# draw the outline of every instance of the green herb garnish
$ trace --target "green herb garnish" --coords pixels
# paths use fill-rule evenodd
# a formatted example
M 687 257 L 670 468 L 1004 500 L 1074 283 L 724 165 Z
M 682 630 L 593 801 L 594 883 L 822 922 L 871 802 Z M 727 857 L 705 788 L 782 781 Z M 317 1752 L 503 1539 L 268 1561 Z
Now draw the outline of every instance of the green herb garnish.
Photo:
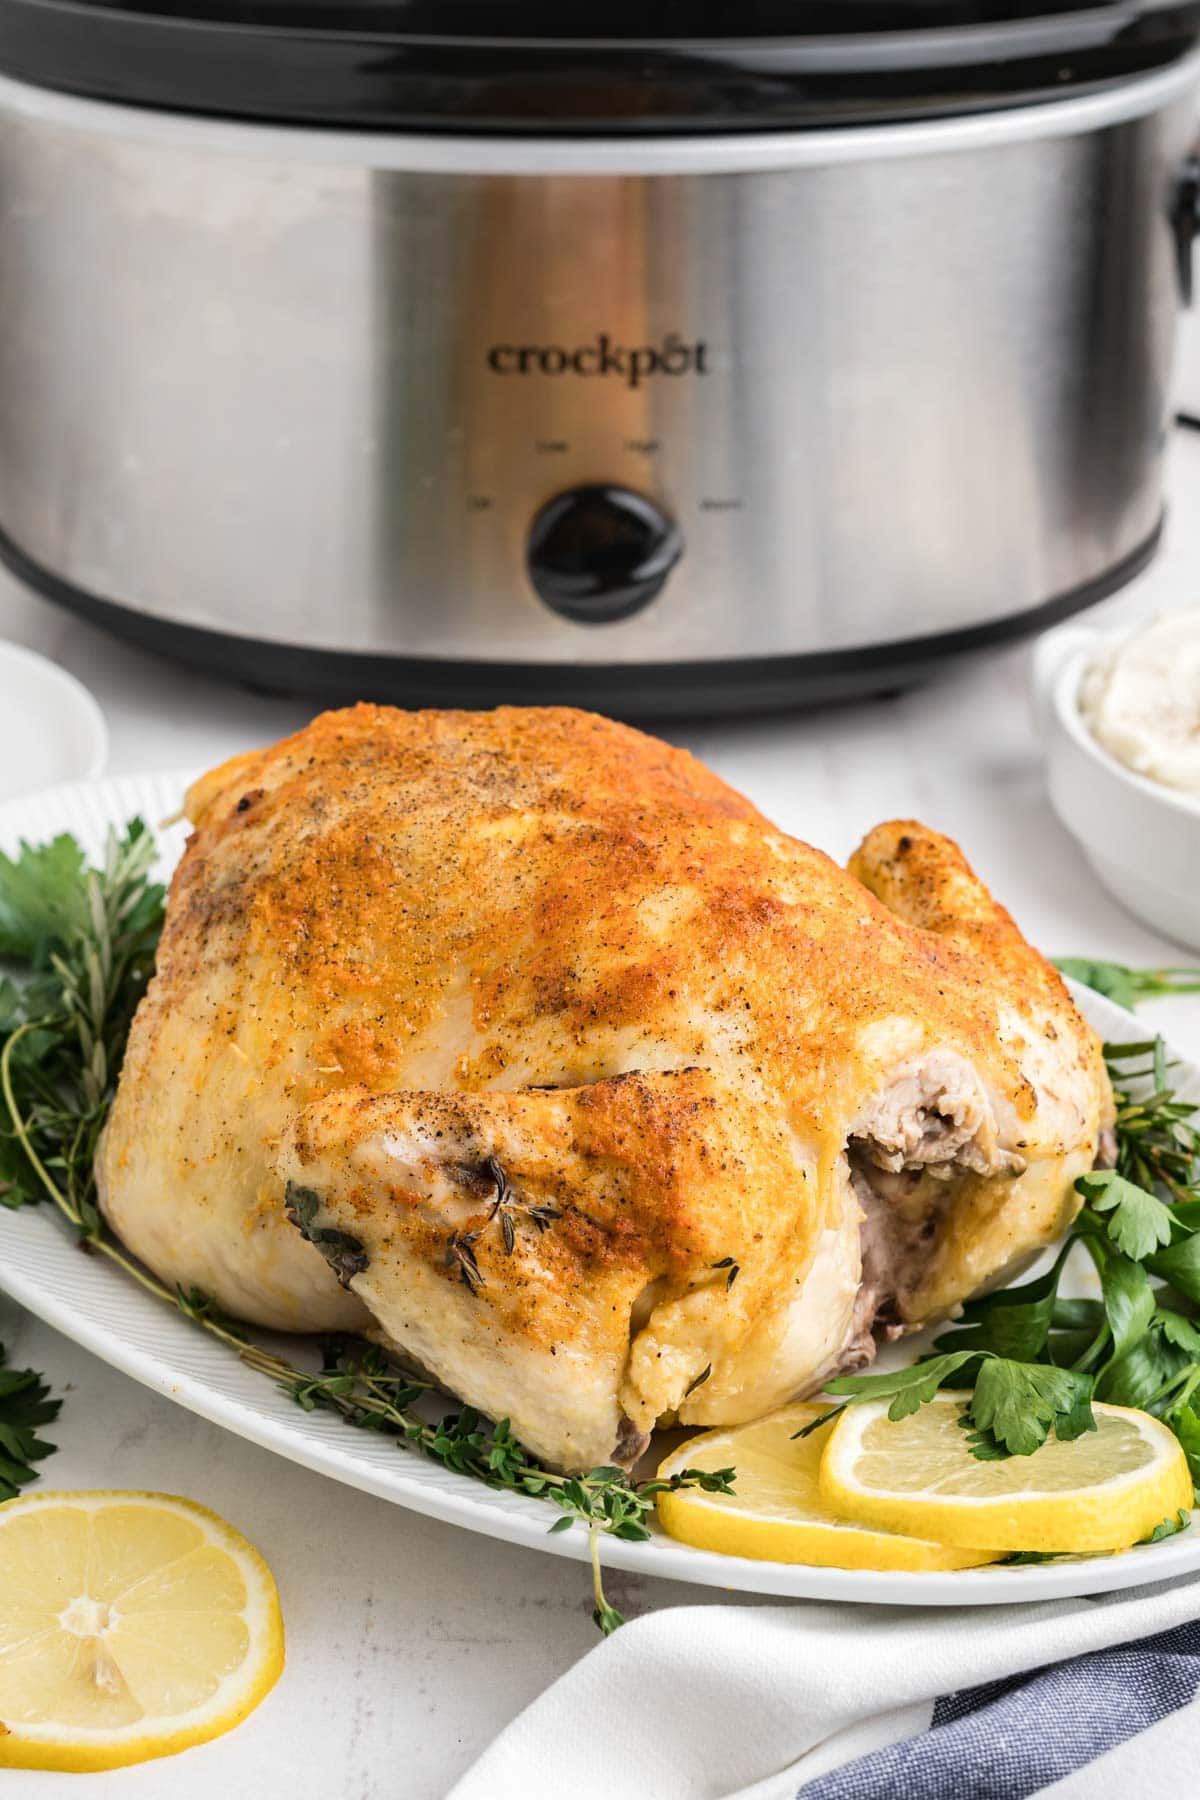
M 0 956 L 24 965 L 23 979 L 0 978 L 0 1039 L 3 1043 L 3 1097 L 0 1103 L 0 1202 L 13 1208 L 60 1192 L 69 1218 L 86 1239 L 100 1233 L 93 1169 L 95 1147 L 110 1106 L 132 1017 L 150 974 L 163 917 L 163 889 L 148 879 L 155 847 L 141 820 L 134 819 L 121 837 L 110 833 L 102 869 L 88 869 L 77 843 L 65 835 L 42 847 L 23 845 L 16 861 L 0 855 Z
M 1180 1533 L 1190 1528 L 1192 1522 L 1190 1513 L 1181 1510 L 1177 1515 L 1163 1519 L 1143 1538 L 1138 1541 L 1144 1544 L 1152 1544 Z
M 552 1205 L 523 1202 L 511 1185 L 506 1173 L 497 1158 L 493 1156 L 486 1162 L 484 1172 L 494 1183 L 495 1193 L 488 1216 L 489 1222 L 498 1220 L 506 1254 L 513 1254 L 517 1240 L 516 1225 L 518 1217 L 525 1216 L 534 1227 L 539 1236 L 563 1216 L 561 1211 Z M 475 1271 L 478 1283 L 483 1284 L 476 1262 Z
M 306 1239 L 320 1251 L 342 1286 L 348 1288 L 353 1277 L 369 1268 L 369 1259 L 360 1240 L 339 1229 L 315 1227 L 314 1221 L 320 1206 L 320 1197 L 310 1188 L 288 1182 L 285 1192 L 285 1211 L 288 1217 Z
M 1129 968 L 1113 962 L 1070 957 L 1055 959 L 1055 966 L 1064 974 L 1132 1011 L 1141 999 L 1173 994 L 1200 992 L 1200 968 L 1172 967 L 1144 970 Z
M 37 1479 L 39 1474 L 32 1465 L 53 1453 L 56 1446 L 37 1438 L 37 1427 L 53 1422 L 60 1410 L 61 1400 L 52 1397 L 48 1386 L 41 1375 L 31 1370 L 7 1369 L 4 1346 L 0 1344 L 0 1502 L 14 1498 L 22 1487 Z

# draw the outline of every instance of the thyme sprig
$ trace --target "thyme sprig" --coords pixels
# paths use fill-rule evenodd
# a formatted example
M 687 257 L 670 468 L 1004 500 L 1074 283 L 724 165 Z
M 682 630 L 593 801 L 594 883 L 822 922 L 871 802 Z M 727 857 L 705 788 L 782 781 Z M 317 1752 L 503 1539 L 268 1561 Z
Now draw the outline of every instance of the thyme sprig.
M 527 1217 L 539 1236 L 564 1215 L 552 1205 L 523 1201 L 511 1184 L 505 1171 L 496 1158 L 492 1156 L 483 1166 L 484 1176 L 493 1184 L 494 1192 L 486 1217 L 486 1225 L 498 1224 L 505 1253 L 512 1256 L 516 1246 L 516 1222 L 519 1217 Z M 477 1226 L 468 1231 L 454 1230 L 445 1240 L 444 1261 L 446 1267 L 456 1271 L 463 1284 L 473 1296 L 486 1284 L 486 1277 L 479 1263 L 476 1245 L 484 1234 L 485 1226 Z
M 507 1420 L 493 1421 L 466 1405 L 432 1422 L 412 1411 L 413 1402 L 433 1391 L 432 1385 L 406 1373 L 381 1349 L 341 1335 L 324 1340 L 322 1366 L 316 1374 L 304 1374 L 277 1363 L 276 1376 L 305 1410 L 331 1410 L 353 1426 L 404 1439 L 452 1471 L 527 1497 L 547 1500 L 563 1514 L 549 1529 L 556 1534 L 579 1522 L 626 1541 L 644 1541 L 650 1537 L 647 1520 L 660 1493 L 690 1486 L 714 1493 L 731 1491 L 733 1471 L 686 1470 L 667 1480 L 633 1481 L 625 1470 L 610 1464 L 570 1476 L 548 1469 L 521 1445 Z
M 492 1421 L 466 1405 L 432 1420 L 416 1408 L 430 1403 L 434 1390 L 376 1347 L 345 1337 L 326 1341 L 319 1369 L 301 1369 L 251 1338 L 200 1290 L 168 1287 L 128 1255 L 105 1227 L 96 1202 L 93 1166 L 96 1144 L 110 1107 L 132 1017 L 150 975 L 163 917 L 163 889 L 150 880 L 155 844 L 140 821 L 134 820 L 122 835 L 110 833 L 101 867 L 88 869 L 80 847 L 68 836 L 0 860 L 0 954 L 20 966 L 22 978 L 0 980 L 0 1200 L 10 1208 L 49 1199 L 88 1253 L 105 1257 L 154 1298 L 173 1307 L 275 1384 L 305 1411 L 329 1411 L 349 1426 L 381 1434 L 463 1475 L 555 1508 L 554 1533 L 580 1523 L 589 1530 L 596 1624 L 607 1633 L 624 1621 L 604 1596 L 599 1557 L 599 1536 L 645 1541 L 658 1494 L 691 1486 L 710 1493 L 731 1492 L 734 1470 L 684 1470 L 667 1480 L 637 1481 L 615 1465 L 568 1476 L 546 1468 L 519 1443 L 508 1420 Z M 31 1432 L 58 1410 L 36 1377 L 0 1374 L 0 1498 L 4 1497 L 6 1444 L 13 1464 L 10 1482 L 32 1478 L 28 1463 L 49 1451 Z M 363 1247 L 345 1235 L 314 1227 L 317 1197 L 299 1188 L 288 1197 L 298 1224 L 347 1277 L 362 1269 Z M 508 1249 L 514 1214 L 527 1215 L 539 1233 L 560 1216 L 555 1208 L 525 1206 L 516 1199 L 501 1169 L 491 1169 L 497 1192 L 493 1210 Z M 448 1252 L 472 1291 L 483 1281 L 473 1247 L 478 1231 L 452 1237 Z M 16 1424 L 4 1415 L 5 1400 L 21 1412 Z
M 516 1220 L 519 1215 L 527 1217 L 540 1236 L 553 1223 L 562 1218 L 562 1211 L 551 1205 L 522 1201 L 510 1182 L 506 1172 L 495 1157 L 490 1157 L 485 1166 L 485 1171 L 495 1185 L 495 1196 L 488 1215 L 489 1222 L 498 1220 L 506 1253 L 511 1255 L 516 1247 Z
M 453 1231 L 447 1238 L 444 1255 L 445 1267 L 456 1268 L 463 1285 L 474 1295 L 485 1283 L 485 1278 L 479 1264 L 475 1244 L 481 1234 L 482 1227 L 468 1232 Z
M 569 1476 L 548 1469 L 521 1445 L 507 1420 L 493 1421 L 466 1405 L 433 1421 L 414 1411 L 414 1403 L 436 1392 L 431 1384 L 405 1371 L 381 1349 L 345 1335 L 324 1340 L 320 1370 L 302 1372 L 251 1341 L 196 1290 L 176 1296 L 178 1305 L 194 1320 L 237 1342 L 244 1361 L 273 1379 L 304 1411 L 330 1411 L 353 1427 L 401 1440 L 454 1472 L 526 1497 L 548 1501 L 561 1514 L 548 1529 L 554 1535 L 582 1522 L 592 1535 L 593 1584 L 599 1584 L 597 1534 L 605 1534 L 629 1541 L 646 1541 L 651 1535 L 647 1522 L 660 1493 L 691 1487 L 710 1493 L 731 1493 L 734 1470 L 684 1470 L 666 1480 L 633 1481 L 625 1471 L 611 1464 Z M 606 1632 L 622 1622 L 620 1614 L 604 1601 L 602 1584 L 597 1587 L 596 1622 Z

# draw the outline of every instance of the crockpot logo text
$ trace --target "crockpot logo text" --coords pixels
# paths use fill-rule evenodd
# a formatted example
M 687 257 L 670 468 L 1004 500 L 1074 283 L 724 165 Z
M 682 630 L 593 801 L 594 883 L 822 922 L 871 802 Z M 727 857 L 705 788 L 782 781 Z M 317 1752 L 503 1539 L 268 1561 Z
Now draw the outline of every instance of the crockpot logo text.
M 593 342 L 571 349 L 556 345 L 542 346 L 493 345 L 487 352 L 488 367 L 498 375 L 547 376 L 615 377 L 631 388 L 638 388 L 645 380 L 659 376 L 676 377 L 689 374 L 708 375 L 708 347 L 706 341 L 687 342 L 674 332 L 665 334 L 660 343 L 630 347 L 615 342 L 603 332 Z

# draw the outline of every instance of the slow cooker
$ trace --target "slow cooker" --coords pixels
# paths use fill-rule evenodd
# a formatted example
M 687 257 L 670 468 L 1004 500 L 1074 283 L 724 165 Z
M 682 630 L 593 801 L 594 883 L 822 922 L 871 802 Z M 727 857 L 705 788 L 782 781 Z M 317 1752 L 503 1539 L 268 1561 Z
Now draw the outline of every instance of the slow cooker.
M 1173 341 L 1188 286 L 1199 182 L 1192 162 L 1200 7 L 1073 0 L 827 0 L 609 0 L 603 10 L 517 0 L 0 0 L 0 549 L 14 570 L 50 596 L 138 641 L 267 687 L 411 701 L 559 700 L 654 714 L 775 705 L 901 683 L 945 656 L 1058 619 L 1113 589 L 1147 561 L 1158 534 Z

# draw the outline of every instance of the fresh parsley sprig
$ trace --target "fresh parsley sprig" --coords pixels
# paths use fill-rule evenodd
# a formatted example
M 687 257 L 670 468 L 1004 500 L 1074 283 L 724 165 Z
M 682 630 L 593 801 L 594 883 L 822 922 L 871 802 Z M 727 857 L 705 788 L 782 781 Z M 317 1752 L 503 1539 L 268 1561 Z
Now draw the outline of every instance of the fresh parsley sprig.
M 946 1386 L 972 1390 L 962 1418 L 973 1455 L 982 1460 L 994 1460 L 1015 1454 L 1030 1454 L 1044 1443 L 1051 1430 L 1064 1441 L 1096 1428 L 1091 1408 L 1092 1381 L 1078 1371 L 1002 1358 L 989 1348 L 944 1351 L 894 1373 L 842 1377 L 827 1383 L 826 1392 L 848 1398 L 794 1435 L 804 1437 L 852 1404 L 890 1397 L 888 1416 L 895 1422 L 909 1416 Z M 951 1345 L 957 1333 L 937 1341 Z
M 111 1104 L 133 1014 L 150 976 L 163 918 L 163 889 L 151 879 L 155 844 L 140 819 L 109 835 L 101 867 L 89 868 L 78 844 L 67 835 L 0 860 L 0 954 L 13 968 L 0 984 L 0 1202 L 11 1208 L 49 1199 L 90 1252 L 104 1256 L 156 1298 L 172 1306 L 275 1383 L 304 1409 L 331 1411 L 349 1425 L 382 1434 L 461 1474 L 555 1507 L 554 1533 L 581 1522 L 589 1531 L 596 1624 L 607 1633 L 624 1621 L 604 1596 L 599 1557 L 600 1534 L 636 1541 L 650 1536 L 647 1521 L 659 1492 L 684 1487 L 730 1493 L 734 1471 L 684 1470 L 667 1481 L 636 1481 L 614 1465 L 567 1477 L 545 1468 L 518 1443 L 507 1420 L 492 1422 L 467 1406 L 432 1421 L 415 1408 L 428 1400 L 428 1384 L 416 1380 L 373 1346 L 346 1339 L 329 1340 L 319 1370 L 301 1370 L 255 1342 L 198 1290 L 171 1290 L 130 1257 L 105 1230 L 96 1201 L 93 1166 L 96 1144 Z M 29 1465 L 51 1449 L 32 1434 L 59 1410 L 37 1375 L 0 1372 L 0 1498 L 34 1475 Z
M 15 1498 L 20 1488 L 37 1479 L 38 1472 L 32 1465 L 53 1453 L 56 1446 L 37 1437 L 37 1428 L 50 1423 L 58 1416 L 62 1402 L 52 1395 L 43 1377 L 33 1370 L 7 1369 L 4 1345 L 0 1345 L 0 1502 Z

